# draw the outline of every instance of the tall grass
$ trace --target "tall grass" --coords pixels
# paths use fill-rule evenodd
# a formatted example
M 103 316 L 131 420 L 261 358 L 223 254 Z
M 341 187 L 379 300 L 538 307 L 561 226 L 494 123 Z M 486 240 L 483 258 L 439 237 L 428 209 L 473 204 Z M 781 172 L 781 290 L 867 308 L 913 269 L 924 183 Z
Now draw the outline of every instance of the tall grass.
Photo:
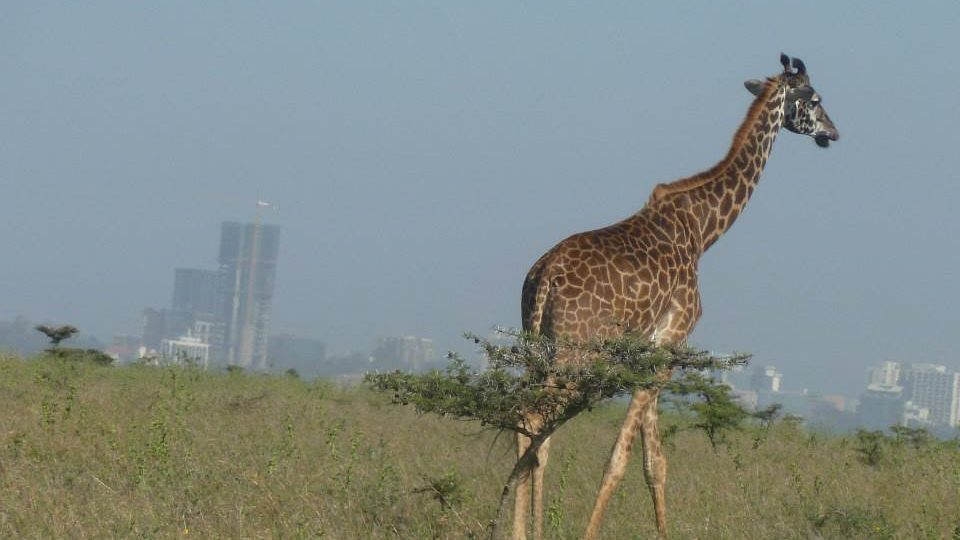
M 22 359 L 0 356 L 0 538 L 482 538 L 514 455 L 512 437 L 480 430 L 478 425 L 419 416 L 371 392 L 285 377 L 203 372 L 184 368 L 104 367 L 54 358 Z M 948 444 L 930 443 L 918 447 L 886 441 L 874 465 L 863 461 L 857 439 L 810 434 L 787 424 L 769 429 L 751 428 L 730 436 L 728 444 L 714 451 L 703 434 L 684 430 L 669 439 L 668 511 L 672 538 L 949 538 L 960 533 L 960 451 Z M 553 538 L 577 538 L 583 531 L 607 454 L 622 419 L 623 408 L 615 403 L 579 417 L 555 435 L 547 479 L 548 535 Z M 607 515 L 604 538 L 654 537 L 655 529 L 639 458 L 635 458 Z

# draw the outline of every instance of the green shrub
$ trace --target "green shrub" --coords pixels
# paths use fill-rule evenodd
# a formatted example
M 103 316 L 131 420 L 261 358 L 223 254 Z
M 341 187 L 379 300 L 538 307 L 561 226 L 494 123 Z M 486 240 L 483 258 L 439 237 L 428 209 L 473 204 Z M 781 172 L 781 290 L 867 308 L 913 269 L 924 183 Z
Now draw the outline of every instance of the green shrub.
M 881 463 L 885 455 L 885 448 L 887 443 L 887 439 L 883 432 L 878 430 L 872 431 L 862 429 L 858 429 L 855 436 L 857 442 L 856 451 L 860 461 L 872 467 L 878 467 Z

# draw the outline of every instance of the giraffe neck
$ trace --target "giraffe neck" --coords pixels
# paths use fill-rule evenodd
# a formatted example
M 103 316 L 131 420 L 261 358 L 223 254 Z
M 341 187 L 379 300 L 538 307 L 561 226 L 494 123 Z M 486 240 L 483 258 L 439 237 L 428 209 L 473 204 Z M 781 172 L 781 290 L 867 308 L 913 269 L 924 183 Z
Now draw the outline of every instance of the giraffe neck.
M 700 239 L 701 252 L 706 251 L 724 232 L 730 228 L 748 201 L 759 179 L 770 153 L 774 141 L 783 123 L 786 90 L 779 77 L 768 79 L 762 92 L 752 103 L 744 120 L 736 132 L 730 149 L 724 159 L 710 169 L 695 176 L 656 186 L 647 205 L 664 210 L 671 208 L 677 211 L 684 209 L 691 214 L 690 226 Z

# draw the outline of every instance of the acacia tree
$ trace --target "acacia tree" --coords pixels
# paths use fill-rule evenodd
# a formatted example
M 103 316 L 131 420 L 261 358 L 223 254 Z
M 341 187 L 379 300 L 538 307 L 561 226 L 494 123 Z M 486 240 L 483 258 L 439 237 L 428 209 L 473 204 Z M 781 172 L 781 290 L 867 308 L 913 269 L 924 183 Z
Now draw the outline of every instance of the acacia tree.
M 70 325 L 54 326 L 41 324 L 35 327 L 36 330 L 46 335 L 50 340 L 51 345 L 55 348 L 59 346 L 60 342 L 71 337 L 79 331 L 76 327 Z
M 520 474 L 535 463 L 537 450 L 558 428 L 577 415 L 610 398 L 645 388 L 663 387 L 666 383 L 662 373 L 675 369 L 696 371 L 745 363 L 747 355 L 720 358 L 682 345 L 658 346 L 634 336 L 594 340 L 584 343 L 548 338 L 514 330 L 499 330 L 513 343 L 501 345 L 472 334 L 465 335 L 476 344 L 488 361 L 488 368 L 482 371 L 474 370 L 457 354 L 449 353 L 450 365 L 444 370 L 421 374 L 399 372 L 366 374 L 365 381 L 375 390 L 391 393 L 393 404 L 413 405 L 417 411 L 464 420 L 478 421 L 489 428 L 520 433 L 530 438 L 531 444 L 515 464 L 504 483 L 496 515 L 491 523 L 491 539 L 496 537 L 508 496 Z M 532 413 L 542 418 L 542 425 L 536 433 L 528 429 L 523 420 Z M 575 360 L 561 364 L 554 362 L 559 353 Z
M 91 348 L 86 349 L 65 347 L 59 348 L 60 342 L 71 337 L 79 331 L 76 327 L 69 325 L 54 326 L 50 325 L 38 325 L 34 328 L 45 335 L 50 339 L 51 347 L 46 349 L 46 353 L 56 358 L 81 362 L 89 362 L 100 365 L 106 366 L 112 364 L 113 358 L 102 351 Z

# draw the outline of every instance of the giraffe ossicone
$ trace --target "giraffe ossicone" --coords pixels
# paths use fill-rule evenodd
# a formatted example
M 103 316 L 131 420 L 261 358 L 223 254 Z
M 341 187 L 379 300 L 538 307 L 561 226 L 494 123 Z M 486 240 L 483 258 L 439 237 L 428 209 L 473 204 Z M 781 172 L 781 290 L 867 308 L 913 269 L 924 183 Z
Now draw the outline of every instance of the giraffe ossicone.
M 817 146 L 826 147 L 839 137 L 838 131 L 828 116 L 801 60 L 781 54 L 782 72 L 762 80 L 749 80 L 744 85 L 755 96 L 725 158 L 702 173 L 656 186 L 644 207 L 638 213 L 607 227 L 574 235 L 557 244 L 532 265 L 523 286 L 521 306 L 523 329 L 536 334 L 575 341 L 633 333 L 663 344 L 684 342 L 701 315 L 697 275 L 699 257 L 735 222 L 754 190 L 781 128 L 813 138 Z M 657 528 L 661 536 L 666 535 L 666 462 L 657 425 L 658 389 L 635 391 L 605 470 L 585 536 L 597 538 L 604 512 L 624 473 L 636 434 L 642 437 L 644 474 L 653 500 Z M 534 466 L 521 473 L 516 492 L 513 539 L 526 539 L 528 517 L 532 502 L 534 534 L 539 540 L 543 533 L 543 475 L 549 452 L 549 438 L 538 450 Z M 529 447 L 529 438 L 518 434 L 518 457 Z M 532 414 L 524 421 L 528 430 L 536 432 L 539 418 Z M 576 359 L 556 357 L 555 362 L 570 362 Z

